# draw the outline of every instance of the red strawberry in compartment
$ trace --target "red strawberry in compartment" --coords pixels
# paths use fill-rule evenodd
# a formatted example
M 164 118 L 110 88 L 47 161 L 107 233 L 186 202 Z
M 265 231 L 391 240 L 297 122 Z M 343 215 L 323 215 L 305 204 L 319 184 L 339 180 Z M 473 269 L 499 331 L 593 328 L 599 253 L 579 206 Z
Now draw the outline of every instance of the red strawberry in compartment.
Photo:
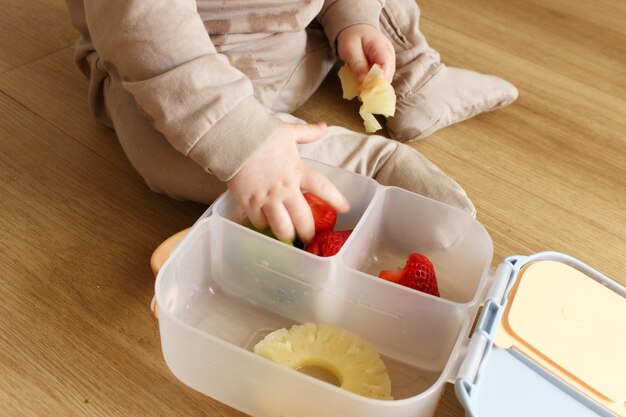
M 400 283 L 399 282 L 403 274 L 404 270 L 403 268 L 399 268 L 401 269 L 391 270 L 383 270 L 379 273 L 379 277 L 388 281 L 396 283 Z
M 334 228 L 337 218 L 337 212 L 331 205 L 315 195 L 307 192 L 303 194 L 311 210 L 315 225 L 315 234 L 331 230 Z
M 411 253 L 403 269 L 388 271 L 384 270 L 380 272 L 379 277 L 398 284 L 420 291 L 439 297 L 439 292 L 434 267 L 430 260 L 424 255 L 417 253 Z
M 335 255 L 341 248 L 350 235 L 353 230 L 335 231 L 330 230 L 325 232 L 317 233 L 312 240 L 306 247 L 306 251 L 319 256 L 326 257 Z

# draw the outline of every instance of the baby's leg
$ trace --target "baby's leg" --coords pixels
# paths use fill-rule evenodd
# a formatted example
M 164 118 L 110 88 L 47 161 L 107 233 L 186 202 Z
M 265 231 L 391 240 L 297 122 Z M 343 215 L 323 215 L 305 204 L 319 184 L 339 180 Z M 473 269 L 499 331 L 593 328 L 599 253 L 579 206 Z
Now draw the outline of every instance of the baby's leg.
M 517 97 L 518 91 L 511 83 L 494 76 L 481 74 L 463 69 L 448 67 L 441 63 L 439 54 L 429 46 L 419 28 L 420 12 L 415 0 L 396 0 L 387 2 L 381 15 L 381 30 L 390 38 L 396 51 L 397 69 L 393 82 L 397 97 L 397 105 L 395 117 L 387 119 L 387 129 L 393 138 L 404 142 L 423 138 L 442 128 L 467 119 L 480 113 L 497 109 L 512 103 Z
M 330 126 L 322 139 L 306 145 L 300 145 L 300 156 L 336 166 L 373 178 L 383 185 L 397 186 L 458 208 L 470 214 L 475 217 L 475 208 L 465 192 L 454 180 L 445 174 L 435 165 L 410 146 L 381 136 L 370 136 L 352 131 L 342 127 Z
M 133 166 L 152 190 L 178 200 L 188 200 L 208 204 L 226 190 L 226 186 L 214 176 L 205 171 L 191 159 L 176 150 L 161 133 L 156 130 L 146 116 L 139 109 L 132 95 L 115 81 L 111 81 L 109 88 L 105 90 L 105 101 L 119 141 L 126 155 Z

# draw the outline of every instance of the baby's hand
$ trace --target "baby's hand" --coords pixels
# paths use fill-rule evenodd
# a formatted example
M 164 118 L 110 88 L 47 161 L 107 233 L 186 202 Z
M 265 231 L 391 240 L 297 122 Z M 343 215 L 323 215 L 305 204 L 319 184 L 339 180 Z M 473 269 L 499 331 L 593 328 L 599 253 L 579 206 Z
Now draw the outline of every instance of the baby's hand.
M 358 24 L 348 27 L 340 32 L 337 39 L 338 47 L 338 53 L 341 59 L 348 64 L 356 77 L 358 82 L 361 83 L 372 65 L 376 63 L 381 66 L 388 81 L 391 82 L 394 74 L 396 61 L 394 48 L 390 40 L 380 31 L 371 25 L 365 24 Z
M 305 242 L 311 241 L 315 231 L 312 213 L 301 191 L 304 189 L 318 196 L 327 202 L 339 212 L 346 212 L 349 208 L 348 202 L 334 185 L 324 176 L 304 164 L 300 158 L 296 144 L 310 143 L 320 138 L 326 129 L 326 124 L 313 125 L 284 123 L 265 142 L 242 167 L 235 176 L 226 183 L 236 199 L 257 229 L 263 229 L 269 225 L 275 236 L 281 240 L 294 240 L 296 233 Z

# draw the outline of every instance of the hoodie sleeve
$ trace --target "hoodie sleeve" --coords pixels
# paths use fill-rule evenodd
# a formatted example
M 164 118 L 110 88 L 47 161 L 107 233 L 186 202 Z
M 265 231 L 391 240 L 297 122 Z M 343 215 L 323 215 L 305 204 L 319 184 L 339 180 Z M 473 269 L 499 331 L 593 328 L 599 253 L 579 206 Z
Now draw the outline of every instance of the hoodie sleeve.
M 355 24 L 369 24 L 379 29 L 379 22 L 384 0 L 325 0 L 322 9 L 318 16 L 318 20 L 323 27 L 332 47 L 336 52 L 336 43 L 338 34 L 344 29 Z
M 280 124 L 254 97 L 252 84 L 245 75 L 230 65 L 227 59 L 216 51 L 197 11 L 195 0 L 84 0 L 86 21 L 93 42 L 103 65 L 111 76 L 133 95 L 139 107 L 151 120 L 155 128 L 163 134 L 175 149 L 193 160 L 222 181 L 230 179 Z

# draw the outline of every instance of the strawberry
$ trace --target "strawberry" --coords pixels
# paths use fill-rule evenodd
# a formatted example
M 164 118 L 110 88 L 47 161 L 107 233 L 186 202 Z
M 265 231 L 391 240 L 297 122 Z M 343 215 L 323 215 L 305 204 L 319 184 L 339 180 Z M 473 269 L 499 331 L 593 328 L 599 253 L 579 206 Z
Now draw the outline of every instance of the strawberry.
M 333 207 L 317 196 L 308 192 L 303 194 L 311 210 L 315 225 L 315 233 L 325 232 L 333 229 L 335 225 L 337 217 L 337 212 Z
M 404 267 L 398 270 L 386 271 L 384 270 L 379 273 L 379 277 L 398 284 L 420 291 L 436 296 L 440 296 L 437 283 L 434 267 L 430 260 L 424 255 L 417 253 L 411 253 Z
M 353 230 L 335 231 L 330 230 L 325 232 L 317 233 L 312 240 L 306 247 L 306 251 L 319 256 L 326 257 L 335 255 L 341 248 L 350 235 Z
M 391 282 L 398 283 L 400 280 L 403 274 L 404 268 L 399 268 L 401 269 L 391 270 L 383 270 L 379 273 L 379 277 L 386 280 Z

